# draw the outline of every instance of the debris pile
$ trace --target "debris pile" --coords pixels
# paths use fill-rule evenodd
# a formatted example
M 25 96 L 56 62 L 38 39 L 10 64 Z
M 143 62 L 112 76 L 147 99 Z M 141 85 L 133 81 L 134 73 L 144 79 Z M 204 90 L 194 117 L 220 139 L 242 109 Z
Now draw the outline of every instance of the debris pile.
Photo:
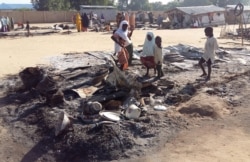
M 187 120 L 180 115 L 195 117 L 207 117 L 216 118 L 229 113 L 229 109 L 220 109 L 222 106 L 226 107 L 225 100 L 230 104 L 237 104 L 237 98 L 232 96 L 228 96 L 220 86 L 216 87 L 216 82 L 223 82 L 228 81 L 220 76 L 220 80 L 213 78 L 214 82 L 206 85 L 197 81 L 190 83 L 186 77 L 193 77 L 193 71 L 189 71 L 181 69 L 177 71 L 172 64 L 180 62 L 173 62 L 165 65 L 163 69 L 169 77 L 164 77 L 160 79 L 142 77 L 136 70 L 141 70 L 141 65 L 134 65 L 127 71 L 120 71 L 117 67 L 112 59 L 109 59 L 110 54 L 103 54 L 103 52 L 91 52 L 83 54 L 68 54 L 60 58 L 52 59 L 54 67 L 28 67 L 21 71 L 18 76 L 9 77 L 9 82 L 16 87 L 9 91 L 4 99 L 0 103 L 3 107 L 0 111 L 1 115 L 12 131 L 13 136 L 23 134 L 26 136 L 18 136 L 16 142 L 28 141 L 35 145 L 32 151 L 39 149 L 39 155 L 29 157 L 29 153 L 23 157 L 22 161 L 87 161 L 110 160 L 132 158 L 148 153 L 162 146 L 173 134 L 187 125 Z M 214 71 L 214 75 L 220 75 L 231 65 L 235 66 L 229 62 L 222 62 L 218 65 L 225 65 L 216 71 Z M 218 102 L 218 97 L 223 97 L 219 105 L 202 102 L 208 97 L 213 99 L 214 102 Z M 213 87 L 205 91 L 206 95 L 200 95 L 203 86 Z M 247 63 L 240 67 L 246 68 L 250 59 L 245 59 Z M 235 61 L 233 56 L 230 61 Z M 185 57 L 184 63 L 188 61 Z M 5 88 L 2 84 L 0 88 Z M 174 115 L 177 111 L 179 115 Z M 214 95 L 212 98 L 208 95 Z
M 93 66 L 88 63 L 84 66 L 78 66 L 62 69 L 47 67 L 28 67 L 20 72 L 16 82 L 21 82 L 22 86 L 16 91 L 9 94 L 11 99 L 10 103 L 21 104 L 14 116 L 5 120 L 25 125 L 27 130 L 32 129 L 26 125 L 34 125 L 39 139 L 48 147 L 53 150 L 53 156 L 58 160 L 72 161 L 87 160 L 110 160 L 133 157 L 144 154 L 146 151 L 138 151 L 143 148 L 149 151 L 158 144 L 157 139 L 161 133 L 165 138 L 163 141 L 167 140 L 173 130 L 178 130 L 185 121 L 181 119 L 175 119 L 165 116 L 168 105 L 164 103 L 164 95 L 161 90 L 157 89 L 156 84 L 160 80 L 144 78 L 139 75 L 130 71 L 122 72 L 116 65 L 113 60 L 106 57 L 101 59 L 101 63 Z M 85 61 L 89 57 L 96 60 L 97 55 L 95 56 L 85 54 Z M 170 81 L 165 84 L 173 84 L 167 88 L 171 89 L 176 85 Z M 154 104 L 148 100 L 155 100 Z M 44 152 L 44 156 L 49 156 Z M 165 82 L 160 84 L 164 86 Z M 74 56 L 79 58 L 79 55 Z

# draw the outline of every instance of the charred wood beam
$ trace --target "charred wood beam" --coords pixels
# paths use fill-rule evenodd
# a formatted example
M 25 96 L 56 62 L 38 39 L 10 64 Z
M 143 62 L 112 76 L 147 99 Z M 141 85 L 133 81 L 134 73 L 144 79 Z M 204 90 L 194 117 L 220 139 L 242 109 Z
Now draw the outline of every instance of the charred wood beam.
M 80 83 L 77 83 L 77 81 L 74 81 L 73 85 L 66 86 L 64 89 L 64 90 L 71 89 L 77 89 L 86 85 L 92 86 L 90 85 L 96 85 L 101 82 L 102 82 L 105 77 L 109 74 L 109 70 L 108 69 L 106 70 L 99 75 L 92 78 L 88 80 L 85 80 L 88 78 L 84 78 L 86 79 L 82 82 L 81 80 Z M 78 77 L 82 76 L 84 74 L 83 72 L 81 76 L 80 72 L 79 75 L 76 77 L 75 75 L 74 77 L 72 76 L 70 80 L 72 79 L 76 79 Z
M 128 95 L 128 91 L 119 91 L 111 94 L 97 95 L 93 96 L 88 100 L 94 102 L 94 101 L 101 102 L 99 103 L 105 102 L 110 100 L 122 98 Z

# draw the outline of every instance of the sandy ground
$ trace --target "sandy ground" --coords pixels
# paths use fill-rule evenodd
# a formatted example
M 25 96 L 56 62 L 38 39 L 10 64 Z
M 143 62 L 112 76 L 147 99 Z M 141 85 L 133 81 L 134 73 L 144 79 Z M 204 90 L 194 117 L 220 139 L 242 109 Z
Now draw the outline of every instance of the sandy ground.
M 73 30 L 73 33 L 68 35 L 58 34 L 54 34 L 47 36 L 20 37 L 4 38 L 0 39 L 1 48 L 0 71 L 0 76 L 3 76 L 7 74 L 16 73 L 22 68 L 29 66 L 33 66 L 37 64 L 41 64 L 48 63 L 47 59 L 49 56 L 60 55 L 66 53 L 74 52 L 93 51 L 109 51 L 113 50 L 113 43 L 111 39 L 110 40 L 111 33 L 99 33 L 93 32 L 79 33 Z M 155 30 L 153 31 L 155 35 L 160 35 L 162 38 L 164 47 L 171 45 L 175 45 L 180 43 L 185 44 L 192 45 L 198 47 L 203 47 L 205 39 L 203 29 L 185 29 L 181 30 Z M 135 48 L 143 44 L 147 30 L 135 30 L 133 37 L 133 41 Z M 241 45 L 241 40 L 234 41 L 226 39 L 218 39 L 219 43 L 222 47 L 226 46 L 232 47 Z M 220 37 L 221 27 L 216 27 L 214 32 L 216 37 Z
M 147 162 L 160 161 L 187 162 L 200 161 L 248 161 L 250 158 L 250 152 L 248 148 L 250 147 L 250 137 L 249 124 L 241 122 L 241 117 L 247 117 L 243 115 L 236 118 L 230 116 L 224 119 L 218 120 L 211 120 L 203 121 L 194 128 L 183 131 L 175 138 L 167 143 L 165 148 L 143 158 L 130 161 L 149 161 Z M 45 36 L 22 37 L 6 38 L 1 38 L 0 41 L 1 46 L 0 73 L 0 77 L 3 77 L 8 74 L 13 74 L 19 72 L 22 68 L 39 64 L 49 64 L 47 57 L 73 52 L 94 51 L 109 51 L 113 50 L 113 43 L 110 38 L 111 33 L 100 33 L 92 32 L 80 33 L 73 31 L 74 32 L 68 35 L 56 34 Z M 205 40 L 203 29 L 184 29 L 182 30 L 153 30 L 154 34 L 162 37 L 164 47 L 181 43 L 191 45 L 198 47 L 203 47 Z M 135 47 L 138 47 L 143 44 L 147 30 L 136 30 L 132 38 Z M 219 45 L 223 47 L 241 47 L 241 40 L 223 39 L 218 39 Z M 7 137 L 4 137 L 6 130 L 1 128 L 0 133 L 1 136 L 0 143 L 6 141 Z M 214 28 L 215 37 L 220 37 L 221 27 Z M 245 47 L 249 48 L 249 42 L 245 41 Z M 241 114 L 249 114 L 249 111 L 244 110 Z

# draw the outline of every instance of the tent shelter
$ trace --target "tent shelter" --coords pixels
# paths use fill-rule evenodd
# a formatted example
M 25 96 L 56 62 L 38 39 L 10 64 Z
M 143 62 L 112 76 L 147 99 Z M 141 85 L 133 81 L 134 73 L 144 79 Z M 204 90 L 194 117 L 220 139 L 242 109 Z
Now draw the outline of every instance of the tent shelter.
M 111 21 L 115 22 L 116 18 L 117 10 L 117 8 L 113 6 L 105 6 L 89 5 L 81 5 L 80 8 L 80 13 L 92 14 L 96 15 L 99 20 L 102 14 L 103 14 L 104 17 L 106 21 L 111 22 Z

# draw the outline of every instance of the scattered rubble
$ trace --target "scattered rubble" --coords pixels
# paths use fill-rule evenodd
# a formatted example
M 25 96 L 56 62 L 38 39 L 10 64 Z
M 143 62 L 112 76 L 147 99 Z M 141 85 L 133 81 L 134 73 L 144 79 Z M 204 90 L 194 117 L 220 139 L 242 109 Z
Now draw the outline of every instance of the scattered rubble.
M 155 149 L 163 146 L 166 141 L 177 132 L 186 127 L 190 118 L 209 118 L 216 119 L 233 112 L 232 106 L 237 106 L 239 97 L 234 94 L 239 87 L 249 83 L 245 82 L 239 82 L 236 77 L 244 77 L 249 81 L 249 56 L 230 50 L 221 52 L 221 60 L 230 60 L 226 62 L 217 62 L 218 68 L 214 68 L 212 81 L 207 83 L 196 79 L 195 73 L 199 71 L 192 60 L 197 61 L 196 53 L 200 51 L 193 47 L 181 45 L 181 48 L 174 47 L 184 62 L 188 64 L 188 68 L 178 68 L 186 65 L 174 65 L 181 60 L 174 61 L 173 57 L 166 57 L 170 53 L 165 53 L 165 64 L 163 69 L 166 76 L 160 79 L 142 77 L 138 71 L 143 66 L 137 63 L 124 72 L 119 70 L 110 56 L 112 52 L 94 52 L 70 54 L 58 57 L 51 58 L 52 66 L 27 67 L 20 72 L 18 76 L 10 76 L 1 82 L 1 89 L 6 93 L 0 101 L 1 108 L 0 113 L 6 125 L 17 142 L 29 139 L 35 146 L 31 151 L 36 152 L 24 156 L 22 161 L 34 161 L 38 160 L 57 161 L 100 161 L 125 159 L 143 155 Z M 234 68 L 236 64 L 243 70 L 235 74 L 225 73 L 225 69 Z M 238 57 L 244 58 L 245 62 L 236 61 Z M 169 47 L 165 50 L 170 52 L 173 47 Z M 194 52 L 195 54 L 184 55 Z

